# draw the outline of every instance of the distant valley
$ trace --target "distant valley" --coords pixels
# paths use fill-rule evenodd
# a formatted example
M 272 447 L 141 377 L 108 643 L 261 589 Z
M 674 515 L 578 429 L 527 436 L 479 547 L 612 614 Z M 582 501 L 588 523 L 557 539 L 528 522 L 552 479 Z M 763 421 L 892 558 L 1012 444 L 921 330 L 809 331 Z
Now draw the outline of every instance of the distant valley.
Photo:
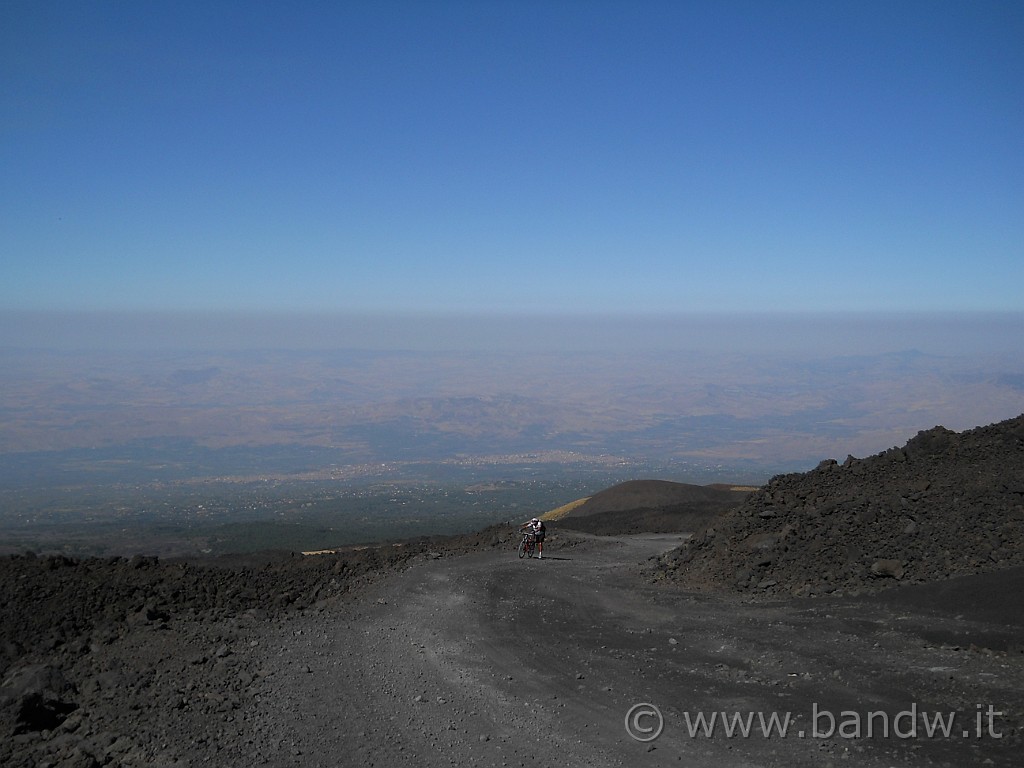
M 307 352 L 75 352 L 4 350 L 0 378 L 0 456 L 4 457 L 2 484 L 14 483 L 28 471 L 65 470 L 81 464 L 84 450 L 106 461 L 142 462 L 157 477 L 180 466 L 187 475 L 292 472 L 387 461 L 438 461 L 461 457 L 563 451 L 590 456 L 612 455 L 649 461 L 747 465 L 765 472 L 811 464 L 827 454 L 876 452 L 936 423 L 956 430 L 998 420 L 1024 410 L 1024 361 L 1007 357 L 941 357 L 912 352 L 854 357 L 705 353 L 536 353 L 311 351 Z
M 307 506 L 345 517 L 354 493 L 376 498 L 373 526 L 342 525 L 348 535 L 378 536 L 384 519 L 395 521 L 391 489 L 420 489 L 422 499 L 448 497 L 449 529 L 506 519 L 513 509 L 549 509 L 622 480 L 650 477 L 700 484 L 727 482 L 760 485 L 775 473 L 808 470 L 824 458 L 867 455 L 901 443 L 937 423 L 957 431 L 1024 413 L 1024 362 L 1008 356 L 935 356 L 913 352 L 852 356 L 707 352 L 475 352 L 329 351 L 81 352 L 7 349 L 0 375 L 0 518 L 8 545 L 20 546 L 31 526 L 108 521 L 162 508 L 161 525 L 209 526 L 189 512 L 206 495 L 220 499 L 217 524 L 232 525 L 243 520 L 331 527 Z M 486 499 L 487 510 L 474 509 L 483 497 L 454 502 L 452 496 L 490 483 L 516 491 Z M 269 488 L 276 497 L 264 507 L 249 502 Z M 517 508 L 498 500 L 516 495 Z

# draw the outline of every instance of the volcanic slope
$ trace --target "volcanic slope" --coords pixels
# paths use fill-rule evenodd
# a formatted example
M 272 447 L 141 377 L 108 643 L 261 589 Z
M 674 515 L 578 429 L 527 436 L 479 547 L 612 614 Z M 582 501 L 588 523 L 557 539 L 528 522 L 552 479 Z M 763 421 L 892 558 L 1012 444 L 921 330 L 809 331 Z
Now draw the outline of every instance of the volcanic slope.
M 992 589 L 986 576 L 949 580 L 939 594 L 923 584 L 872 596 L 750 602 L 729 594 L 699 595 L 651 581 L 650 559 L 677 546 L 685 534 L 598 537 L 571 531 L 551 531 L 543 560 L 516 557 L 513 526 L 454 542 L 364 551 L 387 579 L 361 574 L 346 588 L 355 553 L 322 555 L 250 571 L 221 569 L 207 581 L 187 569 L 179 579 L 160 562 L 91 562 L 86 572 L 54 558 L 10 560 L 10 587 L 38 601 L 75 594 L 72 584 L 101 577 L 118 589 L 101 601 L 109 609 L 142 609 L 121 617 L 100 609 L 100 625 L 82 637 L 43 637 L 24 652 L 0 687 L 1 712 L 0 765 L 13 768 L 215 765 L 227 768 L 338 768 L 342 766 L 576 766 L 649 768 L 696 764 L 705 768 L 821 768 L 849 764 L 864 768 L 939 768 L 972 765 L 1017 768 L 1024 739 L 1024 656 L 1006 644 L 1023 635 L 1024 569 L 1015 569 L 1013 615 L 997 604 L 975 613 L 975 593 Z M 907 738 L 880 732 L 885 723 L 922 727 L 904 715 L 912 706 L 957 728 L 944 735 Z M 871 712 L 876 735 L 851 732 L 850 715 Z M 725 729 L 725 719 L 747 714 L 750 738 Z M 659 739 L 646 741 L 658 718 L 640 702 L 655 704 L 665 719 Z M 779 719 L 758 733 L 756 714 Z M 261 594 L 237 593 L 249 580 Z M 692 721 L 707 714 L 709 732 Z M 161 597 L 150 607 L 145 595 L 154 590 Z
M 661 576 L 690 588 L 724 588 L 741 592 L 801 596 L 828 593 L 874 591 L 898 583 L 918 583 L 1024 565 L 1024 415 L 1006 421 L 957 433 L 940 426 L 920 432 L 903 447 L 896 447 L 865 459 L 827 460 L 810 472 L 778 476 L 676 550 L 660 557 Z
M 691 532 L 703 528 L 719 514 L 738 505 L 746 498 L 750 489 L 731 489 L 727 487 L 694 485 L 661 480 L 635 480 L 619 484 L 600 492 L 569 509 L 566 514 L 554 517 L 544 516 L 557 526 L 602 535 L 629 534 L 647 532 L 663 533 L 678 532 Z

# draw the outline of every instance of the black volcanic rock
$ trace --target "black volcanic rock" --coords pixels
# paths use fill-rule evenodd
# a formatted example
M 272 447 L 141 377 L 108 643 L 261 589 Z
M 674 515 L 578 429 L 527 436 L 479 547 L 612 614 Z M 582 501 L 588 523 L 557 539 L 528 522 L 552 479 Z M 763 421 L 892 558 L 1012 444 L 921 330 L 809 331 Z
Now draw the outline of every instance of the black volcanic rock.
M 0 707 L 10 710 L 10 715 L 14 722 L 14 734 L 53 729 L 78 707 L 74 700 L 74 689 L 57 667 L 43 664 L 29 664 L 13 669 L 0 686 Z
M 747 593 L 807 595 L 841 592 L 875 591 L 897 584 L 926 582 L 1024 565 L 1024 415 L 1007 421 L 958 433 L 939 426 L 919 433 L 902 448 L 896 447 L 866 459 L 826 460 L 810 472 L 779 475 L 749 497 L 743 505 L 719 517 L 684 546 L 660 558 L 658 568 L 660 576 L 691 588 L 722 588 Z

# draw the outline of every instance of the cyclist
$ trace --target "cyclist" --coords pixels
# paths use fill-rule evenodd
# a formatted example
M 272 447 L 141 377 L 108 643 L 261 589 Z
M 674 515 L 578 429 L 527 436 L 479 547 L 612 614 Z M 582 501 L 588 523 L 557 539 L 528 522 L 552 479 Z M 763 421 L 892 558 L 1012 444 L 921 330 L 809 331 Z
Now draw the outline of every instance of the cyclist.
M 542 559 L 543 555 L 543 543 L 545 538 L 546 530 L 545 524 L 539 518 L 535 517 L 520 526 L 520 531 L 525 529 L 532 534 L 537 546 L 538 554 L 538 559 Z

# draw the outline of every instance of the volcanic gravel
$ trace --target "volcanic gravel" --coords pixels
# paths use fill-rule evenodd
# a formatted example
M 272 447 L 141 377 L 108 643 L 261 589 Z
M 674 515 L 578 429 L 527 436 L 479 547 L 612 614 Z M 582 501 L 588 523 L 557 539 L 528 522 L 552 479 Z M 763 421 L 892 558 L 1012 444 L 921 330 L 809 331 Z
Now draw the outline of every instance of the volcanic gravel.
M 254 663 L 260 639 L 268 626 L 291 622 L 296 615 L 338 604 L 383 577 L 415 563 L 510 543 L 515 532 L 503 527 L 493 527 L 471 535 L 429 538 L 374 547 L 359 547 L 311 557 L 290 553 L 272 553 L 196 562 L 165 562 L 152 557 L 74 559 L 61 556 L 20 555 L 0 558 L 0 765 L 10 768 L 37 766 L 112 766 L 178 764 L 187 755 L 201 755 L 215 764 L 238 712 L 266 670 Z

